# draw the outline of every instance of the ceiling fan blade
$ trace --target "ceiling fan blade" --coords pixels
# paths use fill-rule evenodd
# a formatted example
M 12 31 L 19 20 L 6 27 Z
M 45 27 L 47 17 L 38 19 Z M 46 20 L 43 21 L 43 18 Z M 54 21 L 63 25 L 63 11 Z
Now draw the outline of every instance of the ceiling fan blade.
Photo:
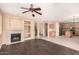
M 29 8 L 21 7 L 21 9 L 27 9 Z
M 42 13 L 38 12 L 35 10 L 33 11 L 40 15 L 42 15 Z
M 33 10 L 36 10 L 41 11 L 41 8 L 33 8 Z
M 30 12 L 28 11 L 23 11 L 25 12 L 21 12 L 23 13 Z

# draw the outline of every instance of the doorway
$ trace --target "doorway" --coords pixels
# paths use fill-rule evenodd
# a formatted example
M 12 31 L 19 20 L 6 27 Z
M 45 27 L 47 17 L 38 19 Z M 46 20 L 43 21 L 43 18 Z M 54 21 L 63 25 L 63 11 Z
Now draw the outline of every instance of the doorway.
M 35 37 L 39 38 L 42 37 L 47 37 L 48 35 L 48 23 L 35 23 Z

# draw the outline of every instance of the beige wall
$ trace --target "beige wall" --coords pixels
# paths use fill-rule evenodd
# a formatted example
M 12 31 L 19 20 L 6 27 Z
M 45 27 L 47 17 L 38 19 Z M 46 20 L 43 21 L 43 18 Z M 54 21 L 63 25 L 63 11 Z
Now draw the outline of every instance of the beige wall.
M 2 14 L 0 12 L 0 48 L 2 44 Z
M 7 37 L 8 35 L 6 34 L 10 31 L 14 31 L 19 30 L 17 31 L 22 30 L 23 30 L 23 20 L 20 19 L 22 18 L 9 14 L 3 13 L 3 41 L 2 39 L 4 45 L 6 43 L 8 38 Z
M 30 21 L 31 22 L 30 27 L 31 25 L 31 34 L 30 32 L 31 36 L 30 38 L 24 38 L 24 40 L 30 39 L 34 39 L 35 37 L 34 33 L 35 35 L 34 28 L 35 22 L 32 18 L 32 20 L 27 18 L 21 17 L 14 15 L 6 13 L 4 13 L 0 16 L 4 16 L 2 17 L 3 23 L 2 21 L 3 25 L 0 25 L 4 27 L 2 27 L 3 31 L 1 32 L 4 34 L 0 36 L 0 38 L 3 38 L 0 40 L 1 44 L 5 44 L 7 41 L 5 40 L 9 39 L 7 37 L 9 36 L 6 34 L 10 32 L 8 31 L 22 31 L 24 35 L 24 21 Z M 59 31 L 55 29 L 59 28 L 55 26 L 58 25 L 58 22 L 56 25 L 56 22 L 47 22 L 48 24 L 48 35 L 49 39 L 51 37 L 53 37 L 59 34 L 55 32 Z M 49 27 L 51 25 L 55 27 L 51 28 Z M 49 36 L 49 32 L 52 32 L 51 36 L 50 34 Z
M 31 23 L 31 37 L 29 38 L 34 38 L 34 21 L 29 19 L 17 16 L 11 14 L 5 13 L 3 13 L 3 41 L 2 39 L 4 45 L 7 41 L 8 37 L 8 35 L 7 34 L 11 31 L 18 31 L 16 32 L 21 31 L 22 31 L 23 35 L 24 34 L 24 21 L 30 21 Z M 29 39 L 27 38 L 23 40 Z M 25 36 L 23 36 L 23 37 L 24 37 Z
M 24 25 L 23 27 L 24 23 L 24 20 L 20 17 L 9 14 L 5 14 L 4 12 L 3 17 L 3 23 L 6 30 L 23 30 L 23 29 Z

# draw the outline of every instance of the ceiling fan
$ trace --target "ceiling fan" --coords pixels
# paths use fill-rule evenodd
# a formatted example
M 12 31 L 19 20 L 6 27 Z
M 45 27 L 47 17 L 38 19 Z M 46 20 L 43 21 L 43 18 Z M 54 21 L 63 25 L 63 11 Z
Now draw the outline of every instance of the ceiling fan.
M 28 12 L 32 12 L 32 17 L 36 17 L 35 16 L 34 12 L 40 15 L 41 15 L 43 14 L 37 11 L 41 11 L 41 8 L 37 7 L 39 8 L 34 8 L 33 6 L 35 5 L 31 4 L 29 8 L 23 7 L 21 7 L 21 9 L 25 9 L 27 11 L 22 12 L 23 14 Z

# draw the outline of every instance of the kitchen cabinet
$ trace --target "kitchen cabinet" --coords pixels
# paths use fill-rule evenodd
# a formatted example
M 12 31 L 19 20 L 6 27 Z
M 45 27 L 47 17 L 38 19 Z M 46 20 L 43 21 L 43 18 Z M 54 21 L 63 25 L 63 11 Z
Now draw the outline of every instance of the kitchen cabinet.
M 62 23 L 61 27 L 63 27 L 61 29 L 63 30 L 61 31 L 63 36 L 64 34 L 65 36 L 66 32 L 70 31 L 70 27 L 74 27 L 76 29 L 74 30 L 75 32 L 74 36 L 79 36 L 79 22 L 75 22 L 74 24 L 71 22 L 65 22 L 67 23 Z

